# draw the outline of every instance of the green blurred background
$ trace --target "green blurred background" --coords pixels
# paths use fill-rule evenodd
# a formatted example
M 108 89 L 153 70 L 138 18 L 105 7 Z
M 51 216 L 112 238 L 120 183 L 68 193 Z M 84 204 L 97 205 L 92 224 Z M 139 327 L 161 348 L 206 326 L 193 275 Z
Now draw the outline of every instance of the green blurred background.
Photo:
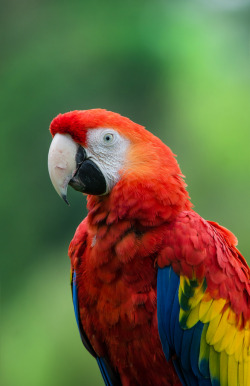
M 2 170 L 1 199 L 2 237 L 1 279 L 2 287 L 1 310 L 1 386 L 100 385 L 102 381 L 95 362 L 82 347 L 74 317 L 69 284 L 69 262 L 67 248 L 77 226 L 86 213 L 85 198 L 73 191 L 68 192 L 71 206 L 67 207 L 53 189 L 47 172 L 47 154 L 51 139 L 48 129 L 50 122 L 59 112 L 100 107 L 118 112 L 145 126 L 167 143 L 177 155 L 195 208 L 204 218 L 216 221 L 232 230 L 239 239 L 239 248 L 244 255 L 249 257 L 249 196 L 250 184 L 249 55 L 250 3 L 244 0 L 170 1 L 151 0 L 103 1 L 99 0 L 87 1 L 10 0 L 1 2 L 1 60 L 0 115 Z

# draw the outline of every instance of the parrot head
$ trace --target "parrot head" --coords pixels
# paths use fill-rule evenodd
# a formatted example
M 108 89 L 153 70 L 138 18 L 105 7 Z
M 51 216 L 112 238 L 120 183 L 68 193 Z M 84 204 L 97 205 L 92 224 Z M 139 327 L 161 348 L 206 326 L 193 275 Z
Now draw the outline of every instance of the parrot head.
M 146 201 L 147 192 L 150 192 L 152 202 L 152 197 L 163 206 L 173 206 L 182 204 L 187 206 L 188 197 L 180 169 L 172 151 L 158 138 L 149 132 L 145 128 L 118 114 L 102 109 L 91 109 L 93 110 L 74 111 L 58 115 L 51 123 L 50 130 L 53 137 L 49 152 L 48 161 L 49 174 L 53 185 L 58 194 L 67 202 L 67 191 L 68 185 L 80 192 L 102 199 L 116 192 L 120 191 L 118 199 L 125 202 Z

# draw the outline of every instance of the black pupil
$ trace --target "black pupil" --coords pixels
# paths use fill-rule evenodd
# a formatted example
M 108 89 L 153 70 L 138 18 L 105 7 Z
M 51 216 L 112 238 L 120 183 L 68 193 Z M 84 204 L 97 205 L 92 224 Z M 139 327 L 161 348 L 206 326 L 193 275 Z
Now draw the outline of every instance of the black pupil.
M 111 138 L 111 136 L 109 135 L 108 136 L 107 134 L 106 139 L 108 142 Z

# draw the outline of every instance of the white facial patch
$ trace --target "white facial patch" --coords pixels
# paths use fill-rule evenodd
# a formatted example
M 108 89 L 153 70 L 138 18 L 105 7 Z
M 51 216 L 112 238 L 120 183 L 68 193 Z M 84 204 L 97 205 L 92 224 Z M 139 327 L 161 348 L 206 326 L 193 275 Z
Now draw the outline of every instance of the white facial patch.
M 128 148 L 130 144 L 129 140 L 121 136 L 118 132 L 111 128 L 98 128 L 96 129 L 90 129 L 87 133 L 87 139 L 86 141 L 87 145 L 86 152 L 88 158 L 93 160 L 100 169 L 104 176 L 106 180 L 107 186 L 107 194 L 120 179 L 120 171 L 125 163 L 126 155 Z

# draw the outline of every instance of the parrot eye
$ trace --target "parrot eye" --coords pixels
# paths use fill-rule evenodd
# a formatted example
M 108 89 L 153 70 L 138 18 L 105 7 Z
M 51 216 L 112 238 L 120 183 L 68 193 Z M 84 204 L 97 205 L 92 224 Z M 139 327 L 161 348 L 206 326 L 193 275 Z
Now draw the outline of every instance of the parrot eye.
M 114 138 L 114 134 L 110 133 L 105 133 L 103 137 L 103 139 L 104 143 L 109 145 L 109 144 L 113 143 Z

